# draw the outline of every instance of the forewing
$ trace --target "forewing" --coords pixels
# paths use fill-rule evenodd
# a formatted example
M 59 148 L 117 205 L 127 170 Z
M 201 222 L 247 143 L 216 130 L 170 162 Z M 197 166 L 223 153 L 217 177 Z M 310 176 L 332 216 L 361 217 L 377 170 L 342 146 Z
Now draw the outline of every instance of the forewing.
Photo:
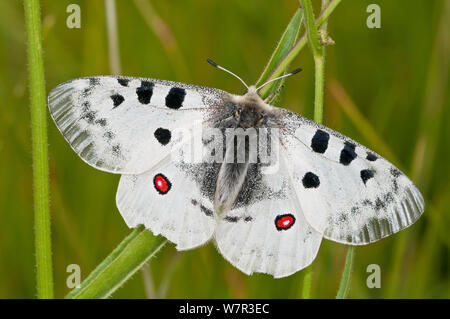
M 219 219 L 215 236 L 216 243 L 219 251 L 234 266 L 247 274 L 258 272 L 271 274 L 276 278 L 288 276 L 309 265 L 315 258 L 321 242 L 322 235 L 309 225 L 304 216 L 296 195 L 289 180 L 285 166 L 282 162 L 277 173 L 271 174 L 263 174 L 257 164 L 251 164 L 243 191 L 234 208 Z
M 288 168 L 294 188 L 307 221 L 327 238 L 338 242 L 352 244 L 366 244 L 380 239 L 398 231 L 414 223 L 421 215 L 424 209 L 424 201 L 422 195 L 412 181 L 397 168 L 379 155 L 345 136 L 285 109 L 280 123 L 281 133 L 281 154 L 290 164 Z
M 59 85 L 50 92 L 48 101 L 50 113 L 57 126 L 76 153 L 89 164 L 99 169 L 113 173 L 136 174 L 146 171 L 167 155 L 183 140 L 185 129 L 199 125 L 211 115 L 211 111 L 220 107 L 225 91 L 173 82 L 151 79 L 110 76 L 100 76 L 72 80 Z

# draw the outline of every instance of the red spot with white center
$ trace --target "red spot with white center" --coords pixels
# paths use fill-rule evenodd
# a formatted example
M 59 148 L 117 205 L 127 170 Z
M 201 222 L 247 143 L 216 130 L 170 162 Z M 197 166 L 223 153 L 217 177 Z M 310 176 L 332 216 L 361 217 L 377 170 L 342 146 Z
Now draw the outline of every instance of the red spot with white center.
M 279 230 L 286 230 L 290 228 L 294 225 L 295 221 L 295 217 L 291 214 L 287 214 L 283 215 L 278 215 L 275 219 L 275 225 L 278 231 Z
M 155 174 L 154 181 L 153 179 L 155 189 L 161 194 L 165 194 L 170 190 L 171 186 L 171 184 L 167 177 L 166 177 L 162 174 L 157 174 L 156 176 Z

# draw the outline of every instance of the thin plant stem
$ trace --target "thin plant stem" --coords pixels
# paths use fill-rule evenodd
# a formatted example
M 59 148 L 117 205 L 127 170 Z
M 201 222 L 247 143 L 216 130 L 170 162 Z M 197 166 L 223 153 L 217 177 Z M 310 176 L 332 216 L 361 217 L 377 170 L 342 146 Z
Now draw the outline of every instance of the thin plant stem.
M 34 211 L 35 237 L 35 246 L 37 293 L 38 298 L 54 298 L 53 283 L 51 239 L 51 228 L 49 202 L 49 181 L 48 150 L 45 79 L 43 62 L 41 22 L 39 0 L 24 0 L 25 21 L 26 25 L 28 48 L 29 81 L 30 99 L 31 123 L 32 147 Z
M 119 43 L 117 25 L 116 9 L 116 5 L 115 0 L 105 0 L 105 6 L 107 30 L 108 42 L 109 62 L 111 73 L 117 75 L 121 74 L 121 67 L 120 58 Z
M 355 249 L 353 246 L 349 246 L 347 253 L 345 265 L 340 284 L 336 297 L 336 299 L 343 299 L 347 298 L 350 288 L 352 272 L 353 272 L 354 257 L 354 253 Z
M 304 10 L 305 20 L 304 19 L 307 35 L 307 37 L 311 47 L 315 63 L 315 88 L 314 111 L 314 119 L 318 124 L 323 122 L 324 74 L 325 70 L 325 49 L 319 42 L 319 40 L 316 23 L 310 0 L 301 0 Z M 306 299 L 310 298 L 310 295 L 312 283 L 312 266 L 309 266 L 305 271 L 303 282 L 302 294 L 302 298 Z M 324 11 L 329 4 L 329 0 L 323 0 L 321 10 Z M 326 31 L 327 23 L 327 19 L 323 19 L 322 30 Z
M 304 9 L 305 23 L 308 41 L 314 58 L 315 68 L 315 86 L 314 109 L 314 121 L 321 124 L 323 121 L 323 110 L 324 88 L 325 57 L 325 50 L 323 45 L 319 41 L 319 36 L 312 6 L 311 0 L 301 0 Z M 326 21 L 325 19 L 323 29 L 326 29 Z
M 141 268 L 141 272 L 142 274 L 145 292 L 146 298 L 149 299 L 156 299 L 157 297 L 156 291 L 153 279 L 151 270 L 149 262 Z
M 304 270 L 305 273 L 303 279 L 302 294 L 302 298 L 305 299 L 309 299 L 311 294 L 312 278 L 312 265 L 311 265 Z
M 313 58 L 315 61 L 315 89 L 314 112 L 314 121 L 318 123 L 323 123 L 323 110 L 324 88 L 324 79 L 325 61 L 323 56 Z
M 317 30 L 317 27 L 312 6 L 311 0 L 300 0 L 304 10 L 304 15 L 305 19 L 304 21 L 306 29 L 307 35 L 308 40 L 314 57 L 322 55 L 322 46 L 319 42 L 319 38 Z
M 274 68 L 267 80 L 275 78 L 283 74 L 287 69 L 290 64 L 299 53 L 304 47 L 308 41 L 306 34 L 299 38 L 299 39 L 286 56 L 279 63 L 276 68 Z M 316 21 L 316 25 L 320 26 L 326 21 L 342 0 L 331 0 L 327 7 L 323 10 L 319 16 Z M 266 96 L 271 86 L 267 86 L 262 88 L 259 92 L 261 96 Z

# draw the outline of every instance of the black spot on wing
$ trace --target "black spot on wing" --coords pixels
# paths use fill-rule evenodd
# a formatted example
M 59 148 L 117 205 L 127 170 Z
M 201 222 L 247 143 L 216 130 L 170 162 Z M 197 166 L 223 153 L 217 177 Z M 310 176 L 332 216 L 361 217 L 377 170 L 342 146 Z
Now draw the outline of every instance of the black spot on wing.
M 115 145 L 112 148 L 113 155 L 118 156 L 122 155 L 121 154 L 121 148 L 119 144 Z
M 327 150 L 328 146 L 329 139 L 330 137 L 328 133 L 322 130 L 318 129 L 313 137 L 311 141 L 311 147 L 315 152 L 319 153 L 323 153 Z
M 392 191 L 393 189 L 394 193 L 397 193 L 399 189 L 398 180 L 397 182 L 398 177 L 402 174 L 397 168 L 393 167 L 390 168 L 390 173 L 393 178 L 392 183 Z
M 376 157 L 373 153 L 369 153 L 368 151 L 366 158 L 367 160 L 372 161 L 376 161 L 378 159 L 377 156 Z
M 128 86 L 129 80 L 129 79 L 128 79 L 121 78 L 117 79 L 118 83 L 123 86 L 126 87 Z
M 213 216 L 213 211 L 210 209 L 201 204 L 200 205 L 200 209 L 205 215 L 210 217 Z M 193 199 L 191 201 L 192 205 L 196 206 L 200 204 L 199 203 L 197 200 Z
M 213 216 L 213 211 L 210 209 L 209 209 L 203 205 L 200 205 L 200 208 L 203 213 L 207 216 L 211 216 L 209 217 Z
M 340 212 L 337 217 L 337 220 L 338 224 L 344 224 L 348 222 L 348 217 L 347 213 L 343 212 Z
M 345 142 L 344 144 L 344 148 L 342 150 L 340 154 L 340 163 L 346 166 L 350 164 L 357 156 L 357 155 L 355 152 L 355 144 L 349 142 Z
M 304 176 L 302 180 L 303 186 L 306 188 L 316 188 L 320 185 L 320 181 L 318 176 L 311 172 L 307 172 Z
M 370 207 L 376 211 L 385 210 L 390 205 L 391 205 L 395 198 L 394 197 L 392 193 L 393 192 L 388 192 L 376 197 L 375 201 L 373 203 L 371 200 L 365 199 L 362 203 L 363 206 Z
M 386 204 L 382 199 L 378 197 L 377 199 L 376 197 L 375 204 L 375 210 L 378 211 L 381 209 L 385 209 L 386 208 Z
M 398 178 L 401 174 L 400 170 L 396 169 L 398 168 L 392 167 L 390 169 L 390 173 L 393 177 Z
M 393 193 L 397 193 L 399 189 L 398 183 L 396 179 L 394 179 L 392 183 L 392 190 L 395 192 Z
M 184 101 L 185 95 L 186 95 L 186 91 L 185 90 L 181 88 L 174 87 L 172 88 L 171 88 L 165 100 L 166 102 L 166 106 L 173 109 L 179 109 Z
M 99 84 L 100 82 L 98 78 L 89 78 L 89 85 L 91 86 L 95 86 Z
M 100 82 L 98 78 L 89 78 L 89 83 L 88 87 L 83 90 L 81 94 L 82 96 L 86 98 L 87 97 L 91 94 L 95 86 L 99 85 Z
M 81 95 L 86 98 L 91 94 L 94 87 L 92 86 L 90 86 L 86 88 L 82 91 Z
M 225 221 L 235 223 L 239 220 L 239 218 L 235 216 L 225 216 L 224 219 Z
M 350 211 L 353 216 L 355 216 L 361 213 L 361 209 L 359 207 L 355 206 L 353 207 L 352 207 Z
M 171 131 L 167 129 L 161 128 L 159 128 L 155 130 L 154 135 L 158 142 L 163 145 L 167 145 L 170 142 L 171 138 Z
M 113 94 L 115 95 L 111 95 L 110 98 L 112 99 L 114 107 L 112 108 L 115 108 L 120 105 L 124 101 L 124 97 L 122 95 L 118 94 Z
M 97 120 L 96 119 L 95 123 L 98 124 L 103 127 L 107 125 L 107 120 L 105 118 L 101 118 Z
M 362 201 L 362 205 L 366 207 L 368 206 L 371 207 L 373 206 L 373 202 L 371 200 L 367 199 L 366 199 Z
M 364 169 L 360 171 L 360 176 L 364 184 L 366 184 L 366 182 L 374 176 L 372 171 L 368 169 Z
M 83 115 L 82 118 L 86 120 L 89 124 L 93 124 L 96 117 L 96 112 L 94 111 L 89 111 Z
M 104 137 L 108 140 L 110 140 L 114 138 L 115 136 L 115 134 L 114 133 L 110 131 L 106 131 L 103 135 L 103 137 Z
M 82 109 L 83 113 L 87 113 L 90 110 L 91 106 L 89 102 L 87 101 L 86 101 L 82 103 Z
M 136 89 L 136 93 L 138 97 L 138 101 L 142 104 L 149 104 L 152 96 L 153 94 L 153 88 L 154 84 L 150 82 L 146 81 L 142 81 L 141 84 L 141 86 Z

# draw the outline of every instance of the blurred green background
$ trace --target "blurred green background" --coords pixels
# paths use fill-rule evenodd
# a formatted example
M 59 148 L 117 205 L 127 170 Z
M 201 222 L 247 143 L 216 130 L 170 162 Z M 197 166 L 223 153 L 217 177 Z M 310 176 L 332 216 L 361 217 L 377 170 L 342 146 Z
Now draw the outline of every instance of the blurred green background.
M 450 1 L 343 0 L 330 18 L 328 31 L 337 44 L 327 48 L 325 124 L 378 151 L 401 168 L 414 180 L 425 197 L 426 209 L 421 219 L 408 229 L 373 244 L 357 248 L 349 298 L 449 298 L 450 230 L 450 125 L 449 65 L 450 59 Z M 241 83 L 207 64 L 204 59 L 211 58 L 252 83 L 257 80 L 283 31 L 298 6 L 298 0 L 266 1 L 259 0 L 197 1 L 117 0 L 116 5 L 121 72 L 126 75 L 159 78 L 215 87 L 234 93 L 245 93 Z M 26 43 L 22 1 L 8 0 L 0 3 L 0 298 L 32 298 L 36 296 L 33 233 L 31 142 L 27 82 Z M 66 265 L 80 264 L 83 278 L 130 232 L 115 206 L 115 195 L 119 176 L 97 171 L 80 160 L 63 138 L 49 117 L 49 140 L 53 253 L 56 296 L 63 297 L 69 290 L 66 285 Z M 234 268 L 219 255 L 212 244 L 179 254 L 168 244 L 148 266 L 135 274 L 114 296 L 122 298 L 298 298 L 301 294 L 303 270 L 287 278 L 275 280 L 264 274 L 247 276 Z M 111 74 L 104 1 L 100 0 L 41 0 L 47 92 L 61 82 L 81 76 Z M 291 67 L 302 67 L 304 72 L 288 80 L 277 104 L 311 118 L 313 113 L 314 65 L 310 50 L 305 47 Z M 334 298 L 344 265 L 346 246 L 324 240 L 313 266 L 312 297 Z M 381 6 L 381 29 L 368 29 L 366 6 L 375 2 Z M 66 8 L 71 2 L 81 6 L 81 29 L 68 29 Z M 366 285 L 368 264 L 378 264 L 381 268 L 381 289 L 369 289 Z M 314 0 L 317 15 L 319 2 Z

